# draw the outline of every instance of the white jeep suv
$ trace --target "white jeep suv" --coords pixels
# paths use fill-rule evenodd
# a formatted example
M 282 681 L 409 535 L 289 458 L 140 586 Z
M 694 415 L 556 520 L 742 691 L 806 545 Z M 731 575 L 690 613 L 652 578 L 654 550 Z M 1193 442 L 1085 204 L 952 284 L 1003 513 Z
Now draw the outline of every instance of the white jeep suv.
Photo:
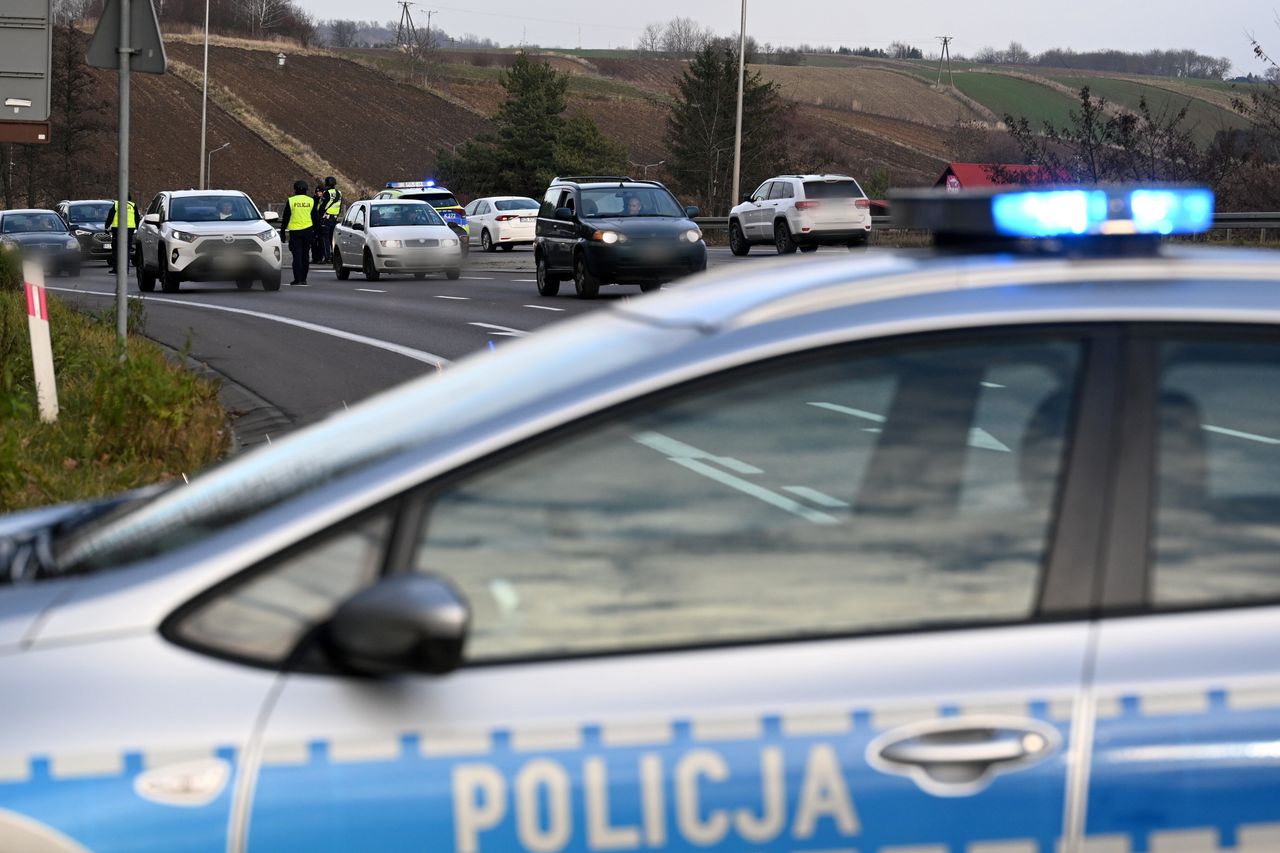
M 825 174 L 821 175 L 784 175 L 769 179 L 729 212 L 729 238 L 731 251 L 738 256 L 748 255 L 752 245 L 767 243 L 775 246 L 779 254 L 814 251 L 821 245 L 845 245 L 851 248 L 864 245 L 872 227 L 870 202 L 856 180 L 849 176 Z
M 137 229 L 134 248 L 138 286 L 141 291 L 152 292 L 158 280 L 165 292 L 177 292 L 182 281 L 234 281 L 239 289 L 248 290 L 257 279 L 267 291 L 279 290 L 281 282 L 281 243 L 275 225 L 280 216 L 273 212 L 262 213 L 244 192 L 219 190 L 162 191 L 153 199 Z

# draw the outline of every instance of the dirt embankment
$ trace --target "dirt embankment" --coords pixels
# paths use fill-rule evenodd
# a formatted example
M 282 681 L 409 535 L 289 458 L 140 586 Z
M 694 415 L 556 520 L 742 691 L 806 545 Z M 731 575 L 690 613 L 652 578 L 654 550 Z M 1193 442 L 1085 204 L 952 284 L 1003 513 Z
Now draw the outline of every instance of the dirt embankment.
M 985 118 L 948 93 L 931 88 L 927 83 L 895 71 L 870 68 L 817 68 L 782 66 L 751 66 L 766 80 L 778 84 L 781 95 L 788 100 L 833 109 L 877 115 L 937 126 L 949 126 L 957 122 Z

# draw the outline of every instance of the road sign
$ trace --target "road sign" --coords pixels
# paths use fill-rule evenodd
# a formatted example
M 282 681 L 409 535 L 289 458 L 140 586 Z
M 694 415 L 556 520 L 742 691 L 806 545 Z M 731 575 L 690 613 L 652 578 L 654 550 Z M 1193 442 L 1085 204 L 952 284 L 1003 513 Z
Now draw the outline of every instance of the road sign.
M 0 143 L 39 144 L 49 143 L 50 139 L 50 122 L 4 121 L 0 121 Z
M 151 0 L 132 0 L 129 7 L 130 29 L 128 44 L 130 48 L 130 71 L 160 74 L 165 73 L 167 61 L 156 13 Z M 115 69 L 119 68 L 120 22 L 120 0 L 105 0 L 103 11 L 89 47 L 86 58 L 89 65 L 104 68 Z
M 50 78 L 52 31 L 50 24 L 50 0 L 5 0 L 0 6 L 0 122 L 44 122 L 49 118 L 51 97 Z

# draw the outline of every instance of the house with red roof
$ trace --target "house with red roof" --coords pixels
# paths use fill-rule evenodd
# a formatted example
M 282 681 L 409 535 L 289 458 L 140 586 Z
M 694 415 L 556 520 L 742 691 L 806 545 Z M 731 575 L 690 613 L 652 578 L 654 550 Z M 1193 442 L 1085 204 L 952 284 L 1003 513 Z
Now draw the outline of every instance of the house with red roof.
M 1039 165 L 1001 164 L 949 163 L 935 184 L 936 187 L 944 187 L 950 191 L 959 191 L 963 189 L 986 188 L 1004 186 L 1011 184 L 1046 184 L 1067 182 L 1067 175 L 1056 175 L 1047 167 Z

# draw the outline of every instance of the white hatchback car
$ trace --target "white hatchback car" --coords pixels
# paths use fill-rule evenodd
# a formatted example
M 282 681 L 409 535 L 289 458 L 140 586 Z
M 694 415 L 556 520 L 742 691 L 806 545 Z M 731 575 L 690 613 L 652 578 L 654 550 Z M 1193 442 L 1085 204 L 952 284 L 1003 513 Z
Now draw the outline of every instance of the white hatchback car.
M 367 280 L 376 281 L 384 274 L 409 273 L 420 279 L 433 272 L 443 272 L 451 281 L 460 278 L 463 255 L 460 240 L 430 203 L 424 201 L 400 199 L 377 199 L 352 204 L 334 230 L 333 267 L 338 280 L 347 280 L 352 269 L 361 270 Z
M 465 209 L 472 235 L 478 234 L 478 241 L 485 252 L 494 252 L 500 247 L 505 251 L 509 251 L 517 245 L 532 245 L 536 234 L 536 223 L 540 205 L 538 201 L 528 197 L 508 196 L 495 196 L 475 199 Z
M 731 252 L 739 256 L 747 255 L 752 244 L 769 243 L 775 246 L 779 254 L 792 254 L 798 249 L 805 252 L 815 251 L 820 245 L 860 246 L 865 244 L 872 227 L 870 202 L 857 181 L 847 175 L 784 175 L 765 181 L 758 189 L 729 212 L 729 236 Z
M 182 281 L 234 281 L 239 289 L 247 291 L 259 279 L 267 291 L 279 290 L 281 282 L 281 242 L 274 223 L 280 218 L 275 212 L 262 213 L 245 193 L 238 191 L 189 190 L 160 192 L 151 202 L 138 226 L 133 249 L 139 290 L 152 292 L 158 280 L 165 292 L 177 292 Z

